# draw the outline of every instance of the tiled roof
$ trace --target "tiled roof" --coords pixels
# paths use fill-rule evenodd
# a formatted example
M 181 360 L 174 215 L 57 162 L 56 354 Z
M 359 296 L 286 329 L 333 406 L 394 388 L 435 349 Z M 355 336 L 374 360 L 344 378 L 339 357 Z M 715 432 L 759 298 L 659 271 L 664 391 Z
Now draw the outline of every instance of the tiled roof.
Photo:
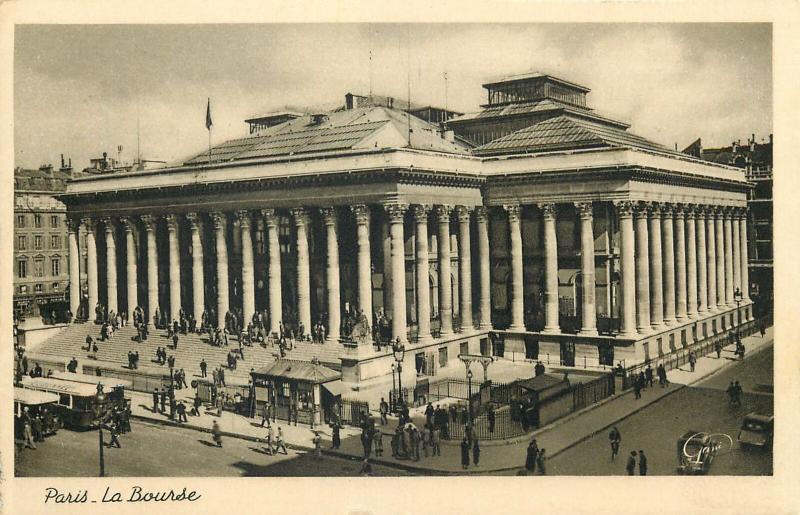
M 411 148 L 462 154 L 468 154 L 468 148 L 461 143 L 448 141 L 441 137 L 437 127 L 397 109 L 382 107 L 369 107 L 325 113 L 327 118 L 315 123 L 310 114 L 264 129 L 251 136 L 227 141 L 211 148 L 212 162 L 225 162 L 246 159 L 273 157 L 318 152 L 331 152 L 362 148 L 385 148 L 408 147 L 403 144 L 407 137 L 409 123 L 412 129 Z M 187 165 L 208 163 L 208 150 L 186 161 Z M 388 134 L 381 131 L 387 126 L 392 128 Z
M 256 375 L 270 376 L 314 383 L 323 383 L 341 378 L 341 373 L 340 373 L 320 364 L 316 366 L 310 362 L 287 359 L 279 359 L 272 363 L 252 373 Z
M 562 115 L 536 124 L 490 142 L 473 150 L 477 154 L 486 154 L 524 152 L 538 152 L 586 148 L 619 147 L 634 147 L 663 152 L 676 153 L 673 150 L 626 131 L 613 127 L 566 115 Z

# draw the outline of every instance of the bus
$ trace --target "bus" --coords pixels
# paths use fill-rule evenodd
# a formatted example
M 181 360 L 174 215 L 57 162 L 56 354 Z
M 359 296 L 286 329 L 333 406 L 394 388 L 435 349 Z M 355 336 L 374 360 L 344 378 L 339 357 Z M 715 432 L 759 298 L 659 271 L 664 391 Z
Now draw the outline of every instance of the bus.
M 22 379 L 23 388 L 57 395 L 58 399 L 55 408 L 65 426 L 75 429 L 87 429 L 93 427 L 96 423 L 96 408 L 103 411 L 112 407 L 112 401 L 107 397 L 103 406 L 99 406 L 97 398 L 98 389 L 95 385 L 78 382 L 45 377 L 39 377 L 33 378 L 26 376 Z

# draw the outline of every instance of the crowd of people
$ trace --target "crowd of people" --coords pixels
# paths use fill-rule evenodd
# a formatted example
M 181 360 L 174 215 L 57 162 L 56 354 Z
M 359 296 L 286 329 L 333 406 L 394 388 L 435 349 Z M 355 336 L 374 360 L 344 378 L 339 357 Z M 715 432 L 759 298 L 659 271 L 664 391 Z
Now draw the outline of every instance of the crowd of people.
M 639 373 L 634 379 L 633 386 L 636 400 L 641 398 L 641 393 L 645 388 L 654 386 L 654 377 L 653 370 L 650 364 L 648 364 L 644 371 L 640 371 Z M 656 372 L 661 387 L 665 388 L 669 383 L 666 369 L 662 363 L 658 364 Z

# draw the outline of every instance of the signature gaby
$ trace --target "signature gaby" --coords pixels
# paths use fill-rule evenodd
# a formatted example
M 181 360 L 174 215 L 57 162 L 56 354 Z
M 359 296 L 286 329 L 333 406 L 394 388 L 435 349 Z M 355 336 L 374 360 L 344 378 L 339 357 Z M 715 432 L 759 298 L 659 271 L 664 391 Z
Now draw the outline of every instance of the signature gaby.
M 168 502 L 197 501 L 202 496 L 193 490 L 187 492 L 186 486 L 181 490 L 174 489 L 154 491 L 148 491 L 139 486 L 132 486 L 125 497 L 124 492 L 111 491 L 110 486 L 106 488 L 99 502 L 106 503 L 139 502 Z M 44 504 L 52 502 L 56 504 L 98 502 L 98 500 L 90 498 L 89 490 L 80 490 L 73 492 L 62 492 L 55 488 L 49 487 L 45 490 Z

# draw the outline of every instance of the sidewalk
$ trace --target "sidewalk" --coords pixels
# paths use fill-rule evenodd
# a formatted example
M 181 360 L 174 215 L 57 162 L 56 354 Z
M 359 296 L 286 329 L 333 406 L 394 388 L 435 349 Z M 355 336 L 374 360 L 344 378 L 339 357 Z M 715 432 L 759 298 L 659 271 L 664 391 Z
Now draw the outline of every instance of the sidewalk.
M 373 462 L 395 466 L 419 472 L 438 473 L 465 473 L 476 474 L 520 469 L 524 463 L 527 446 L 531 438 L 536 438 L 539 448 L 547 449 L 547 455 L 551 458 L 587 439 L 688 385 L 698 382 L 728 365 L 734 363 L 734 346 L 725 347 L 719 360 L 713 354 L 697 360 L 695 372 L 690 372 L 688 366 L 668 372 L 669 386 L 662 388 L 657 385 L 643 390 L 641 399 L 635 399 L 631 389 L 620 393 L 597 404 L 571 414 L 531 433 L 508 441 L 481 441 L 481 464 L 465 470 L 461 467 L 459 441 L 446 441 L 441 447 L 441 456 L 426 458 L 423 453 L 420 461 L 401 460 L 391 457 L 391 436 L 398 421 L 390 416 L 389 424 L 382 426 L 384 454 L 380 457 L 370 456 Z M 266 435 L 266 428 L 260 428 L 260 418 L 250 419 L 224 411 L 221 418 L 208 414 L 192 417 L 183 426 L 209 432 L 213 419 L 217 420 L 224 435 L 258 440 Z M 360 429 L 346 426 L 341 429 L 342 445 L 337 451 L 326 450 L 326 454 L 362 460 L 363 452 L 360 439 Z M 133 417 L 174 425 L 166 416 L 151 412 L 152 399 L 150 395 L 131 392 Z M 288 446 L 298 449 L 311 449 L 313 433 L 308 426 L 289 426 L 279 420 Z M 764 338 L 757 334 L 743 340 L 750 355 L 771 344 L 773 340 L 773 329 L 769 328 Z M 330 448 L 330 428 L 322 425 L 323 449 Z M 191 389 L 186 389 L 187 396 L 192 394 Z

